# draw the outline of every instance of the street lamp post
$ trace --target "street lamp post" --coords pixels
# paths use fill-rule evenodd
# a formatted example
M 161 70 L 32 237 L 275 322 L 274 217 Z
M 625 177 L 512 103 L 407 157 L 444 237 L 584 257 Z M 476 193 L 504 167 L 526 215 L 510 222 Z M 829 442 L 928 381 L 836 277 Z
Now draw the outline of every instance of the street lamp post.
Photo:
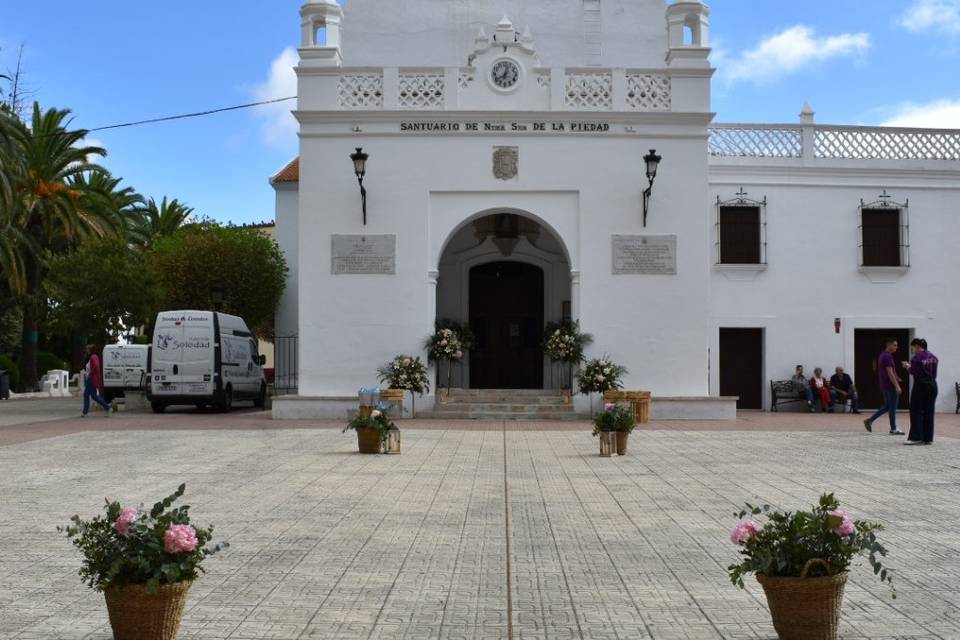
M 643 226 L 646 227 L 647 218 L 649 209 L 649 203 L 652 193 L 652 189 L 657 173 L 659 164 L 663 158 L 659 154 L 658 156 L 655 149 L 651 149 L 649 153 L 644 156 L 646 168 L 646 176 L 649 182 L 648 188 L 643 191 Z
M 363 221 L 363 225 L 366 226 L 367 217 L 366 200 L 366 190 L 363 185 L 363 181 L 365 174 L 366 163 L 370 155 L 363 152 L 362 148 L 357 147 L 355 153 L 350 155 L 360 187 L 362 203 Z

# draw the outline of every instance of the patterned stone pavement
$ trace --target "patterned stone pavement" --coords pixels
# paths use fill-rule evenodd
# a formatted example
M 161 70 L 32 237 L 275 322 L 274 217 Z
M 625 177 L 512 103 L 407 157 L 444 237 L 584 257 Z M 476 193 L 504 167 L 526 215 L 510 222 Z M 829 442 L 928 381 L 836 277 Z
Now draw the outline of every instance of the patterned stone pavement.
M 232 548 L 208 561 L 208 573 L 192 587 L 180 639 L 357 639 L 731 639 L 775 638 L 760 588 L 751 580 L 745 592 L 730 585 L 724 568 L 737 557 L 728 539 L 734 512 L 745 499 L 790 508 L 809 505 L 823 491 L 834 490 L 855 517 L 884 521 L 898 595 L 896 601 L 865 566 L 855 570 L 847 587 L 841 632 L 843 638 L 960 639 L 960 492 L 960 439 L 943 437 L 931 447 L 902 447 L 900 438 L 860 431 L 832 433 L 657 430 L 635 431 L 627 457 L 600 459 L 588 431 L 560 431 L 404 429 L 403 456 L 359 456 L 354 436 L 331 429 L 218 430 L 90 431 L 0 446 L 0 639 L 110 639 L 102 596 L 88 590 L 75 575 L 79 555 L 54 529 L 75 513 L 93 516 L 106 496 L 130 503 L 160 499 L 184 480 L 196 522 L 217 524 L 216 538 L 230 540 Z

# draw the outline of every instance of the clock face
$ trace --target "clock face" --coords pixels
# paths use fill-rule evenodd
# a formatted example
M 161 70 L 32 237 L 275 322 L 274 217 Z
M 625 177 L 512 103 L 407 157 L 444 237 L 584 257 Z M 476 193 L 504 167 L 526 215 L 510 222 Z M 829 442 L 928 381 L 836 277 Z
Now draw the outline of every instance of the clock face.
M 494 63 L 491 70 L 491 79 L 494 85 L 501 89 L 509 89 L 514 87 L 519 80 L 520 74 L 520 70 L 517 64 L 511 60 L 503 59 Z

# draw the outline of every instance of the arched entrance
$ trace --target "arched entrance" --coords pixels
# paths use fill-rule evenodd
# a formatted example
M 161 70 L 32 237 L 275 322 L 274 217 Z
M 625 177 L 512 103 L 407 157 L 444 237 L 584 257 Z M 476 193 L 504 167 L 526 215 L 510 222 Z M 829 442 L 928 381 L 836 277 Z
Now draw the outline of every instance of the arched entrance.
M 560 374 L 543 355 L 541 341 L 544 325 L 571 317 L 571 271 L 563 244 L 550 229 L 536 220 L 511 211 L 501 211 L 479 216 L 460 227 L 449 239 L 440 258 L 437 286 L 437 320 L 468 325 L 474 334 L 474 346 L 452 372 L 453 387 L 479 389 L 559 389 L 563 381 Z M 440 379 L 446 380 L 445 365 L 440 372 Z

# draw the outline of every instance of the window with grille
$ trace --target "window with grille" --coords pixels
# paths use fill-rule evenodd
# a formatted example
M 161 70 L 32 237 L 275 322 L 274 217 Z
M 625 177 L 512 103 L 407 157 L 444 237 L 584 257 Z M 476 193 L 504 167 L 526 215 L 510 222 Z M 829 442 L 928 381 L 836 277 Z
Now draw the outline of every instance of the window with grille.
M 717 263 L 723 265 L 766 265 L 766 228 L 765 213 L 766 201 L 754 201 L 746 197 L 746 193 L 742 189 L 734 200 L 725 201 L 717 200 Z
M 864 267 L 909 267 L 909 229 L 907 209 L 908 205 L 894 202 L 884 191 L 877 203 L 861 204 L 860 215 L 860 265 Z

